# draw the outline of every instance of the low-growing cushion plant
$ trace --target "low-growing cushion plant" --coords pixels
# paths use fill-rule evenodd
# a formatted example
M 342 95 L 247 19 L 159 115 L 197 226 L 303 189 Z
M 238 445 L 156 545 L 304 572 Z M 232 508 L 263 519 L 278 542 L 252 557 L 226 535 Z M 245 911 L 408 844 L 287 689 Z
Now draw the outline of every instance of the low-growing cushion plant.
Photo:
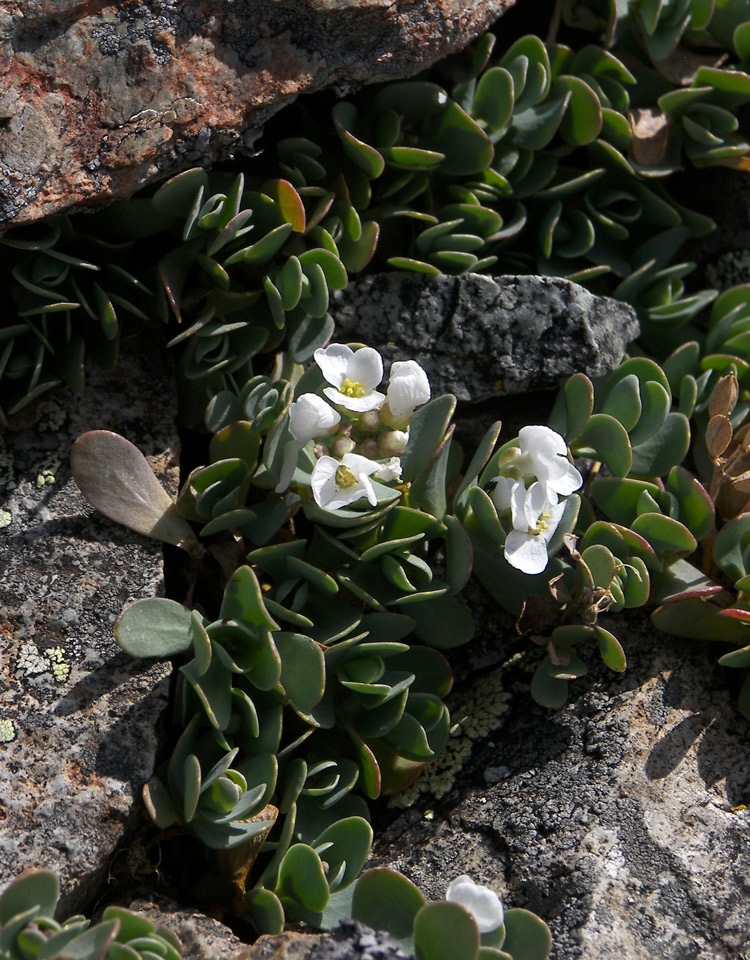
M 547 957 L 550 934 L 534 915 L 511 909 L 491 931 L 455 897 L 433 905 L 393 870 L 361 872 L 371 845 L 370 802 L 408 786 L 445 746 L 449 731 L 450 649 L 471 641 L 474 618 L 459 596 L 472 572 L 532 641 L 534 699 L 554 709 L 566 702 L 570 682 L 584 675 L 590 645 L 615 672 L 626 669 L 626 650 L 606 625 L 606 612 L 649 605 L 656 626 L 681 636 L 729 643 L 723 665 L 750 667 L 750 527 L 746 517 L 750 494 L 750 287 L 699 289 L 679 251 L 714 225 L 670 196 L 668 175 L 686 166 L 745 166 L 749 149 L 735 116 L 750 97 L 750 4 L 744 0 L 585 0 L 561 6 L 547 38 L 520 36 L 500 52 L 489 34 L 448 68 L 321 106 L 297 105 L 296 134 L 271 140 L 263 157 L 234 171 L 193 169 L 106 211 L 7 234 L 6 281 L 16 312 L 0 331 L 0 417 L 10 423 L 58 382 L 82 388 L 85 356 L 111 366 L 123 323 L 159 320 L 180 352 L 184 423 L 210 432 L 209 462 L 193 469 L 173 502 L 128 439 L 101 430 L 85 434 L 74 447 L 73 471 L 85 495 L 108 517 L 182 548 L 198 563 L 213 555 L 223 559 L 220 603 L 195 611 L 168 599 L 143 600 L 124 610 L 115 630 L 121 646 L 136 657 L 173 657 L 178 665 L 172 754 L 143 791 L 146 808 L 159 828 L 192 832 L 214 851 L 232 884 L 232 908 L 262 932 L 278 932 L 287 916 L 323 927 L 346 915 L 389 930 L 422 960 Z M 641 320 L 642 340 L 616 371 L 596 382 L 579 372 L 561 388 L 548 425 L 531 423 L 510 437 L 495 423 L 465 462 L 453 432 L 454 397 L 434 397 L 420 364 L 403 357 L 387 371 L 373 346 L 337 343 L 328 298 L 358 271 L 387 268 L 421 273 L 532 272 L 566 277 L 633 303 Z M 750 716 L 750 682 L 744 682 L 739 709 Z

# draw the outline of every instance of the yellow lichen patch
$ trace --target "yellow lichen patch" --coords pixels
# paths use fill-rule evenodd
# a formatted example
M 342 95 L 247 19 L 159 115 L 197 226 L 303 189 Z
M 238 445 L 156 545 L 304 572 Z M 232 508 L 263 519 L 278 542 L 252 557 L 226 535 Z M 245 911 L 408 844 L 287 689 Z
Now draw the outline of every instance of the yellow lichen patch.
M 37 646 L 31 642 L 22 645 L 16 668 L 17 672 L 28 675 L 34 675 L 46 672 L 51 672 L 55 680 L 59 683 L 66 682 L 70 673 L 70 665 L 66 662 L 64 649 L 59 646 L 48 649 L 45 654 L 41 654 Z
M 63 648 L 59 646 L 48 649 L 46 653 L 51 663 L 53 676 L 58 683 L 63 683 L 68 678 L 70 671 L 70 665 L 65 661 Z
M 54 456 L 50 455 L 39 462 L 36 466 L 37 475 L 36 480 L 36 486 L 39 488 L 46 486 L 55 484 L 57 479 L 57 473 L 61 465 L 60 459 Z
M 8 511 L 0 509 L 0 529 L 7 527 L 11 524 L 12 520 L 12 514 Z
M 16 737 L 16 733 L 15 726 L 12 720 L 6 720 L 0 720 L 0 743 L 7 743 L 13 741 Z

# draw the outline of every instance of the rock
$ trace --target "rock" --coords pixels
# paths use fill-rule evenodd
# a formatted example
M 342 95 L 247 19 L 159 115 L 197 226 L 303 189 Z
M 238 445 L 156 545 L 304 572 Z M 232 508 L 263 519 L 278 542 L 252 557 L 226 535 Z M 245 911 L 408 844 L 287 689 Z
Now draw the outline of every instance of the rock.
M 440 802 L 424 794 L 376 840 L 376 861 L 401 869 L 432 898 L 441 898 L 449 881 L 462 872 L 497 889 L 507 906 L 528 907 L 546 920 L 552 929 L 554 960 L 685 960 L 728 960 L 749 955 L 750 905 L 748 898 L 750 768 L 747 763 L 748 724 L 736 711 L 736 673 L 716 665 L 717 652 L 654 632 L 647 618 L 631 610 L 627 616 L 607 616 L 605 625 L 623 640 L 629 661 L 626 672 L 618 676 L 599 666 L 572 686 L 572 702 L 556 713 L 534 706 L 528 695 L 529 670 L 512 663 L 467 679 L 462 686 L 475 710 L 454 705 L 451 713 L 460 726 L 493 735 L 464 756 L 455 791 Z M 495 682 L 495 698 L 481 700 L 479 686 Z M 476 716 L 477 706 L 490 716 Z
M 246 960 L 409 960 L 409 956 L 400 950 L 397 942 L 390 934 L 374 931 L 360 923 L 344 920 L 331 934 L 313 935 L 289 933 L 274 937 L 267 936 L 261 937 L 247 955 Z
M 334 85 L 342 89 L 367 83 L 411 76 L 463 46 L 489 26 L 515 0 L 178 0 L 123 0 L 106 4 L 77 0 L 8 0 L 0 8 L 0 209 L 0 225 L 20 224 L 71 208 L 125 196 L 157 176 L 231 157 L 235 151 L 251 151 L 265 121 L 299 94 Z
M 157 745 L 156 725 L 167 701 L 170 664 L 134 661 L 117 648 L 112 626 L 125 602 L 162 593 L 162 547 L 107 521 L 85 503 L 70 477 L 69 458 L 71 443 L 86 429 L 105 428 L 121 431 L 141 447 L 173 490 L 176 482 L 174 412 L 171 378 L 164 375 L 164 357 L 142 336 L 138 340 L 141 357 L 126 356 L 113 374 L 92 371 L 83 396 L 48 402 L 37 425 L 0 439 L 3 452 L 0 490 L 0 634 L 3 654 L 0 690 L 0 889 L 27 867 L 44 867 L 58 872 L 62 887 L 61 911 L 66 914 L 79 910 L 106 876 L 107 860 L 140 812 L 140 789 L 152 773 Z
M 249 946 L 241 940 L 225 925 L 197 911 L 185 908 L 174 902 L 163 898 L 156 898 L 155 901 L 140 899 L 119 904 L 137 913 L 157 925 L 165 926 L 182 941 L 182 960 L 250 960 Z
M 360 923 L 344 920 L 331 934 L 319 934 L 288 932 L 278 935 L 260 937 L 252 947 L 246 944 L 221 923 L 193 910 L 183 908 L 169 900 L 157 897 L 156 902 L 141 899 L 121 904 L 156 924 L 165 926 L 180 938 L 183 949 L 183 960 L 293 960 L 409 960 L 408 956 L 399 949 L 398 944 L 388 933 L 374 931 Z
M 377 345 L 387 361 L 408 357 L 420 361 L 430 377 L 433 394 L 454 393 L 460 401 L 479 401 L 503 393 L 510 394 L 555 387 L 576 371 L 593 377 L 605 375 L 620 363 L 628 343 L 640 334 L 635 311 L 624 303 L 594 295 L 576 283 L 553 277 L 461 275 L 428 277 L 404 272 L 374 275 L 355 280 L 344 290 L 335 293 L 330 310 L 335 322 L 337 339 Z

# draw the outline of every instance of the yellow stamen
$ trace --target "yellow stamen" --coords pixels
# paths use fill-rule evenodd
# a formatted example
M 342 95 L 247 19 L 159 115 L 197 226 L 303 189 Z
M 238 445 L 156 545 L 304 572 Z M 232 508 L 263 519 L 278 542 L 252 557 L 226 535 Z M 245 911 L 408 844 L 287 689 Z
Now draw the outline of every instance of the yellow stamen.
M 366 392 L 359 381 L 352 381 L 348 378 L 345 378 L 343 383 L 339 390 L 343 395 L 354 398 L 364 397 Z
M 357 483 L 357 478 L 350 469 L 343 465 L 338 467 L 335 474 L 335 482 L 339 487 L 346 488 L 353 486 Z
M 529 531 L 533 536 L 540 535 L 543 531 L 547 529 L 548 525 L 547 521 L 550 515 L 548 513 L 544 513 L 540 515 L 540 516 L 535 527 Z

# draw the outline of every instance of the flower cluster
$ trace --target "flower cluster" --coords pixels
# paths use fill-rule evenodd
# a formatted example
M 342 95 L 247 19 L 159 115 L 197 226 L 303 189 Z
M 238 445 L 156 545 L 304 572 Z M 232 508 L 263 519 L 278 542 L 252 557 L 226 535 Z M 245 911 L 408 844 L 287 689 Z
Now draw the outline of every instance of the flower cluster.
M 583 481 L 580 473 L 568 458 L 568 451 L 564 438 L 548 427 L 540 425 L 532 425 L 520 429 L 518 445 L 508 449 L 501 462 L 502 474 L 496 477 L 492 498 L 499 514 L 510 512 L 512 528 L 506 538 L 504 549 L 505 558 L 511 565 L 527 574 L 542 573 L 548 564 L 548 544 L 559 524 L 565 508 L 564 498 L 578 489 Z M 527 488 L 526 481 L 530 479 L 531 483 Z
M 290 407 L 290 431 L 293 439 L 286 444 L 277 494 L 285 491 L 293 479 L 300 451 L 315 440 L 314 452 L 317 459 L 310 480 L 313 497 L 318 506 L 332 510 L 340 509 L 364 498 L 374 507 L 379 500 L 372 479 L 386 483 L 401 480 L 400 458 L 408 442 L 408 428 L 416 408 L 430 400 L 431 390 L 426 373 L 416 361 L 394 362 L 391 367 L 389 384 L 386 395 L 376 390 L 383 378 L 383 359 L 375 349 L 366 346 L 355 351 L 343 344 L 333 344 L 315 351 L 314 358 L 328 386 L 322 391 L 325 398 L 309 393 L 301 395 Z

